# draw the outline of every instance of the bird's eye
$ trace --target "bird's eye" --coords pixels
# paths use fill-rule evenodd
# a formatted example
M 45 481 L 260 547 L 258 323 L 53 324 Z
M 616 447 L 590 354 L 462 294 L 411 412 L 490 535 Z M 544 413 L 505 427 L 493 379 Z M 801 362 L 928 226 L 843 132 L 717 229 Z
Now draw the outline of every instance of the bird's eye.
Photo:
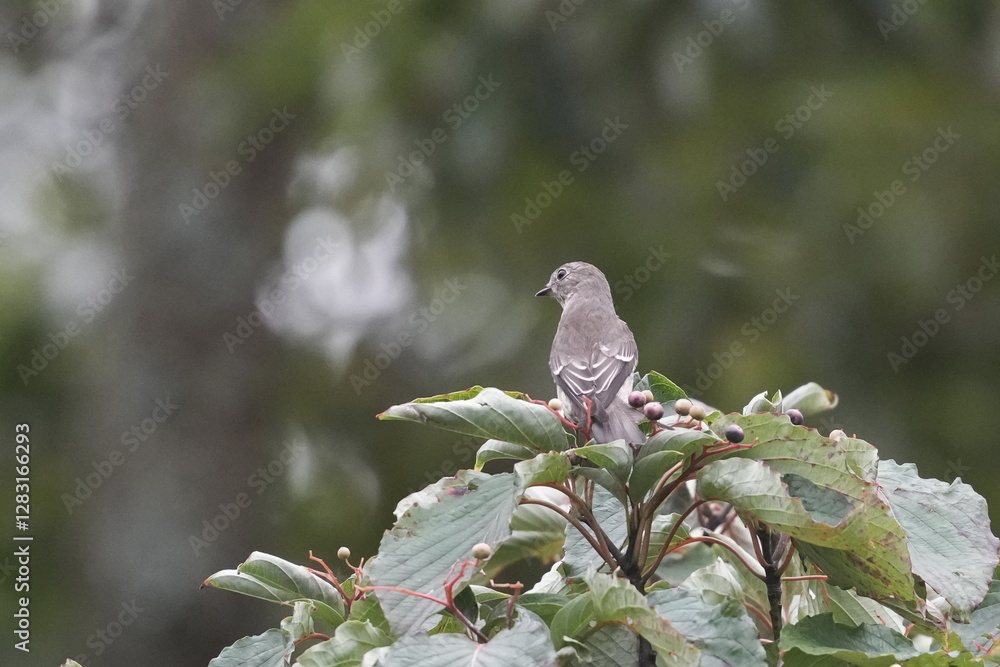
M 561 280 L 565 277 L 567 273 L 565 269 L 559 269 L 556 275 L 557 280 Z

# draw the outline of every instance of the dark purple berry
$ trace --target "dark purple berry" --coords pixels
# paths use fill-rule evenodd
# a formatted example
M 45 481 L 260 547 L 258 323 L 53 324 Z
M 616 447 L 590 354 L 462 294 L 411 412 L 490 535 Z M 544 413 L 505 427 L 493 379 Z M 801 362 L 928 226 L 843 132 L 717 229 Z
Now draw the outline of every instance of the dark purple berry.
M 798 410 L 793 408 L 786 411 L 786 413 L 790 420 L 793 425 L 802 425 L 804 421 L 804 415 Z
M 664 416 L 664 410 L 661 404 L 657 402 L 649 402 L 644 405 L 643 411 L 646 418 L 652 421 L 657 421 Z
M 647 403 L 647 399 L 645 395 L 642 391 L 634 391 L 629 394 L 628 399 L 628 403 L 634 408 L 638 409 L 643 407 Z
M 738 424 L 731 424 L 726 427 L 724 432 L 727 440 L 732 443 L 738 443 L 742 442 L 745 436 L 744 430 Z

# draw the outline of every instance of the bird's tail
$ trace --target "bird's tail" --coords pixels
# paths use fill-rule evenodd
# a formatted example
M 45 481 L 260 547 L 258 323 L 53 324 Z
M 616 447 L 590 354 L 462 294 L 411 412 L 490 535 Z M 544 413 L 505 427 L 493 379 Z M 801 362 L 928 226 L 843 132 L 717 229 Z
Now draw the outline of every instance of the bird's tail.
M 604 418 L 599 421 L 593 421 L 591 435 L 597 443 L 607 443 L 621 439 L 630 444 L 643 444 L 646 440 L 646 436 L 637 424 L 643 419 L 642 414 L 637 410 L 633 409 L 625 403 L 615 399 L 607 408 Z

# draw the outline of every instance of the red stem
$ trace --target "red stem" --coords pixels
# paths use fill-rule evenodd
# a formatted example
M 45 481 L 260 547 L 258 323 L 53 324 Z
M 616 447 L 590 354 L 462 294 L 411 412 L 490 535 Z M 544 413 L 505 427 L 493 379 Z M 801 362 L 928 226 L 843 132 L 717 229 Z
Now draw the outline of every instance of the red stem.
M 653 575 L 668 551 L 670 543 L 688 515 L 707 501 L 699 500 L 691 505 L 678 519 L 676 523 L 671 528 L 657 556 L 652 565 L 643 576 L 643 582 L 647 581 Z
M 312 633 L 302 637 L 294 643 L 297 646 L 306 641 L 314 639 L 318 639 L 326 641 L 330 639 L 330 637 L 326 635 L 319 633 Z

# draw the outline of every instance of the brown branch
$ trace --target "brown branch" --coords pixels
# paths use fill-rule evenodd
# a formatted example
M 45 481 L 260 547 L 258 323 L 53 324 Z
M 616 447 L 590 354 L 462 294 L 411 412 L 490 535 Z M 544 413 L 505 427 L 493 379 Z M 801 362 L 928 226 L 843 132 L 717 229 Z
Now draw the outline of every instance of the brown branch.
M 581 498 L 572 490 L 555 483 L 544 483 L 536 485 L 553 488 L 564 493 L 581 514 L 584 523 L 592 529 L 597 539 L 606 552 L 611 555 L 620 568 L 623 564 L 623 557 L 616 545 L 612 543 L 609 537 L 596 519 L 589 504 Z
M 670 543 L 684 521 L 690 513 L 706 502 L 705 500 L 699 500 L 691 505 L 684 513 L 680 515 L 677 521 L 668 533 L 664 542 L 660 550 L 651 567 L 647 569 L 642 578 L 645 583 L 653 575 L 668 551 Z M 650 531 L 651 529 L 651 521 L 650 523 Z
M 590 544 L 595 551 L 603 558 L 613 572 L 618 566 L 613 557 L 608 550 L 603 550 L 601 545 L 583 526 L 579 521 L 564 510 L 556 505 L 547 501 L 529 498 L 522 498 L 519 504 L 534 504 L 549 508 L 557 513 L 564 518 L 577 529 Z

